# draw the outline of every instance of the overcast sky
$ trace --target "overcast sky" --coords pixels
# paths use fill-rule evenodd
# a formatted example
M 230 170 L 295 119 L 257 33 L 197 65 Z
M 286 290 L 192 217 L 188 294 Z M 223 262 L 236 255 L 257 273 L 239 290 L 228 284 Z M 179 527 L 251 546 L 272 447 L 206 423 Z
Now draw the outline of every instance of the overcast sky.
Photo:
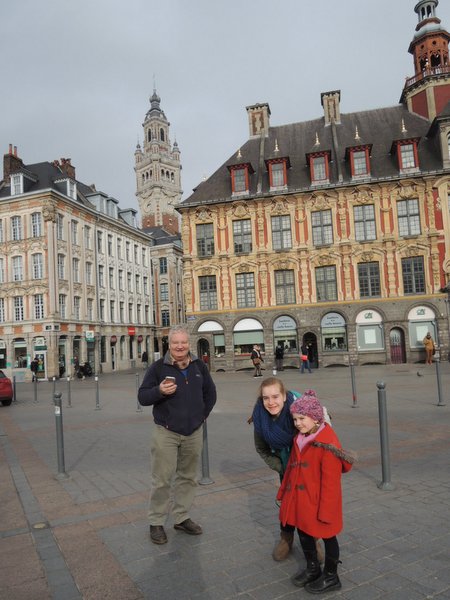
M 70 157 L 76 168 L 77 179 L 119 199 L 120 208 L 137 207 L 135 195 L 134 152 L 138 138 L 142 143 L 142 126 L 155 80 L 162 108 L 171 124 L 171 141 L 177 140 L 181 151 L 183 198 L 206 176 L 210 175 L 248 139 L 246 106 L 260 102 L 270 103 L 272 126 L 321 117 L 320 93 L 337 89 L 341 90 L 341 113 L 397 105 L 406 76 L 414 75 L 412 56 L 407 52 L 419 19 L 414 11 L 417 0 L 76 0 L 4 0 L 0 2 L 2 74 L 0 146 L 3 155 L 11 142 L 26 164 Z M 436 11 L 444 27 L 450 31 L 450 1 L 441 0 Z

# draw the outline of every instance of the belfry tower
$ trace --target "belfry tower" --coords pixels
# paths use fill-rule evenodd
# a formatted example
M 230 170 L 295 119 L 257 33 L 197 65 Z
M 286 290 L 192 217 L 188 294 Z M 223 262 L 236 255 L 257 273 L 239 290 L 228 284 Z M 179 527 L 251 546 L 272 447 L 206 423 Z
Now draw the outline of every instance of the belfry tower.
M 448 44 L 450 39 L 450 34 L 441 26 L 441 21 L 436 14 L 436 10 L 439 0 L 419 0 L 414 9 L 419 19 L 413 39 L 408 50 L 414 56 L 414 76 L 407 78 L 400 100 L 407 105 L 409 111 L 420 115 L 431 121 L 446 107 L 450 93 L 450 72 Z
M 150 100 L 150 108 L 147 113 L 143 124 L 144 134 L 143 148 L 138 142 L 135 152 L 136 194 L 139 204 L 142 220 L 142 228 L 161 227 L 170 233 L 175 234 L 179 233 L 180 227 L 180 215 L 175 209 L 182 198 L 180 152 L 177 142 L 172 145 L 169 136 L 170 124 L 160 106 L 160 98 L 154 90 Z

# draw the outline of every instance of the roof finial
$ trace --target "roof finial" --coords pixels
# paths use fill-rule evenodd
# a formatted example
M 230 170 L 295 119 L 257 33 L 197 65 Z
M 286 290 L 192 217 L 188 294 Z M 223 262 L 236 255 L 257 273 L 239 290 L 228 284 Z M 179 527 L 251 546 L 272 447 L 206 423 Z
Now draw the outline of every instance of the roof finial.
M 401 128 L 402 133 L 407 133 L 407 130 L 405 124 L 403 117 L 401 122 L 402 124 L 402 130 Z
M 318 132 L 316 132 L 316 134 L 315 145 L 318 146 L 320 145 L 320 141 L 319 139 Z
M 236 158 L 240 159 L 242 158 L 241 149 L 239 148 Z
M 361 139 L 359 135 L 358 126 L 356 126 L 355 129 L 355 140 L 359 140 L 358 141 Z
M 154 73 L 153 76 L 153 92 L 156 93 L 156 77 Z
M 275 147 L 274 152 L 279 152 L 278 142 L 276 138 L 275 140 Z

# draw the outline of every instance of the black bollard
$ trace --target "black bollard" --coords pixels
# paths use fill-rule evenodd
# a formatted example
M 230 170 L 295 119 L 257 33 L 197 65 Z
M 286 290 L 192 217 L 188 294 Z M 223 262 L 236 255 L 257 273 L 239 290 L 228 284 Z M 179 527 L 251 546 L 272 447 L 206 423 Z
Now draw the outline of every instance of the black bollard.
M 203 435 L 202 460 L 202 477 L 199 482 L 200 485 L 209 485 L 215 482 L 210 478 L 209 469 L 209 457 L 208 448 L 207 429 L 207 425 L 206 420 L 203 424 Z
M 38 402 L 37 391 L 37 379 L 35 374 L 34 385 L 34 398 L 33 402 L 36 403 Z
M 445 406 L 445 405 L 442 401 L 442 388 L 441 375 L 440 364 L 440 360 L 439 358 L 435 358 L 436 372 L 437 381 L 438 397 L 438 402 L 437 406 Z
M 57 449 L 58 471 L 58 477 L 67 477 L 65 470 L 64 446 L 63 431 L 62 399 L 62 392 L 55 392 L 54 397 L 55 412 L 56 430 Z
M 137 398 L 140 385 L 139 377 L 139 373 L 136 373 L 136 398 Z M 136 412 L 142 412 L 142 408 L 138 400 L 137 401 L 137 405 Z
M 387 414 L 386 401 L 386 384 L 383 381 L 377 382 L 378 394 L 379 423 L 380 433 L 382 469 L 382 481 L 377 485 L 380 489 L 389 491 L 395 489 L 395 486 L 391 483 L 390 466 L 389 441 L 388 436 Z
M 352 406 L 353 408 L 357 407 L 357 396 L 355 379 L 355 375 L 354 364 L 350 364 L 351 375 L 352 391 L 352 402 L 353 400 Z
M 99 381 L 98 376 L 95 376 L 96 388 L 96 401 L 95 410 L 99 410 L 101 409 L 100 405 L 99 386 Z
M 71 396 L 71 379 L 69 375 L 67 378 L 67 405 L 70 409 L 72 407 Z
M 14 374 L 13 379 L 13 402 L 15 402 L 17 401 L 16 394 L 16 377 Z

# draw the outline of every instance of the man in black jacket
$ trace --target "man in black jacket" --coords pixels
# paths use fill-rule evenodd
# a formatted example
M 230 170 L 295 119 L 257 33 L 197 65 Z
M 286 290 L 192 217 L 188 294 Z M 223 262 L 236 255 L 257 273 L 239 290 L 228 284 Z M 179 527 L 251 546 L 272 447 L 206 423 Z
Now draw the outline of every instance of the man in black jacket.
M 152 364 L 146 372 L 138 393 L 138 399 L 141 405 L 153 407 L 154 427 L 151 444 L 152 476 L 149 515 L 151 541 L 156 544 L 163 544 L 167 542 L 164 525 L 168 515 L 172 480 L 173 480 L 173 503 L 172 512 L 175 522 L 174 528 L 192 535 L 198 535 L 202 533 L 201 527 L 190 519 L 189 514 L 195 495 L 197 471 L 202 448 L 203 438 L 202 426 L 216 402 L 216 388 L 207 368 L 202 361 L 190 353 L 189 333 L 184 325 L 176 325 L 169 332 L 169 349 L 165 356 Z

